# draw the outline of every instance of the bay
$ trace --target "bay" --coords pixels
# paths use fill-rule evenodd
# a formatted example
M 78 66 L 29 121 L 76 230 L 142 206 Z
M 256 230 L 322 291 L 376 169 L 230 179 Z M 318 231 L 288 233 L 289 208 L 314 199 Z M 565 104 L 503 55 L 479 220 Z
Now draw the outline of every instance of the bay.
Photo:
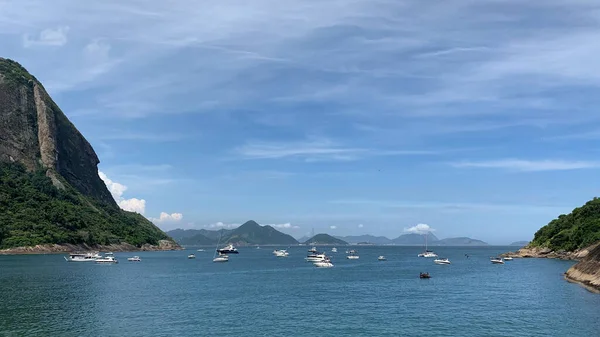
M 435 247 L 436 253 L 451 260 L 452 265 L 435 265 L 432 259 L 418 258 L 421 247 L 374 246 L 354 246 L 360 256 L 360 260 L 346 260 L 344 251 L 350 247 L 338 247 L 338 253 L 330 253 L 335 267 L 327 269 L 316 268 L 304 260 L 308 247 L 289 247 L 290 257 L 276 258 L 271 250 L 284 247 L 240 247 L 240 255 L 230 255 L 229 263 L 212 263 L 212 248 L 202 253 L 190 248 L 182 251 L 136 253 L 143 261 L 136 263 L 125 260 L 133 253 L 114 253 L 120 263 L 116 265 L 99 265 L 92 263 L 67 263 L 61 255 L 30 255 L 0 256 L 0 335 L 7 336 L 263 336 L 597 336 L 600 329 L 600 296 L 563 280 L 563 274 L 574 262 L 543 259 L 516 259 L 503 265 L 492 265 L 488 259 L 513 247 Z M 432 279 L 419 279 L 419 272 L 430 272 Z M 377 261 L 378 255 L 386 255 L 387 261 Z M 187 259 L 187 254 L 196 253 L 196 259 Z

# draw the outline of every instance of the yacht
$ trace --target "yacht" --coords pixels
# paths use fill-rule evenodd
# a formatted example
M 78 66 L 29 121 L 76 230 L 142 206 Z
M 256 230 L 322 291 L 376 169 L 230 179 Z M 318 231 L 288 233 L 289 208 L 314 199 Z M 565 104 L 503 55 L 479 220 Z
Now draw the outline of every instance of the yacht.
M 92 252 L 90 253 L 71 253 L 70 252 L 69 257 L 64 257 L 66 261 L 71 262 L 94 262 L 97 258 L 101 258 L 102 256 L 96 252 Z
M 313 246 L 312 248 L 307 251 L 310 253 L 318 253 L 317 248 Z
M 387 260 L 385 256 L 379 256 L 378 259 L 378 261 L 386 261 Z
M 190 254 L 186 257 L 188 257 L 188 259 L 195 259 L 195 254 Z
M 438 255 L 434 253 L 434 252 L 427 249 L 427 245 L 428 231 L 425 235 L 425 251 L 422 253 L 418 254 L 418 257 L 422 257 L 429 258 L 438 257 Z
M 334 246 L 331 250 L 332 253 L 337 253 L 337 248 L 335 247 Z
M 312 263 L 317 267 L 322 268 L 330 268 L 334 266 L 332 262 L 328 259 L 324 259 L 320 261 L 316 261 Z
M 95 259 L 96 264 L 97 263 L 108 264 L 117 264 L 118 262 L 118 260 L 113 256 L 107 256 L 103 257 Z
M 440 259 L 435 259 L 434 262 L 435 264 L 446 265 L 451 264 L 449 260 L 450 259 L 444 258 L 438 258 Z
M 273 253 L 275 256 L 280 257 L 285 257 L 289 256 L 289 252 L 288 254 L 287 250 L 281 249 L 283 250 L 274 250 Z
M 511 261 L 514 259 L 512 257 L 508 256 L 509 257 L 505 257 L 504 260 L 505 261 Z
M 349 256 L 348 254 L 347 259 L 359 259 L 359 257 L 360 256 L 356 255 L 356 251 L 354 250 L 350 250 L 349 252 Z
M 313 262 L 322 261 L 327 259 L 327 256 L 323 253 L 312 253 L 314 254 L 309 254 L 305 259 L 306 261 Z
M 221 249 L 217 249 L 218 253 L 223 254 L 237 254 L 239 253 L 235 247 L 231 244 L 230 244 L 225 247 Z
M 196 251 L 200 252 L 204 252 L 206 250 L 204 249 L 199 249 Z
M 500 257 L 494 257 L 496 258 L 491 258 L 490 260 L 492 264 L 503 264 L 505 263 L 503 259 Z
M 219 256 L 214 258 L 213 261 L 214 262 L 228 262 L 229 260 L 228 255 L 223 254 L 219 254 Z
M 133 257 L 127 258 L 127 261 L 137 262 L 141 262 L 141 258 L 139 256 L 135 256 Z

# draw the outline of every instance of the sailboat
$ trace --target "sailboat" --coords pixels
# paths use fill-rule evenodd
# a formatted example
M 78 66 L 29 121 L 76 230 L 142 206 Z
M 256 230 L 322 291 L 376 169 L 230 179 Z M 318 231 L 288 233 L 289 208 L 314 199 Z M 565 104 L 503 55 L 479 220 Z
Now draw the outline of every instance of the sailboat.
M 219 239 L 217 245 L 215 249 L 215 252 L 213 256 L 213 262 L 228 262 L 228 255 L 222 253 L 218 248 L 222 234 L 219 237 Z M 216 255 L 218 251 L 219 256 L 217 258 Z
M 437 257 L 439 256 L 432 251 L 429 251 L 427 248 L 427 239 L 429 231 L 425 235 L 425 252 L 418 254 L 418 257 L 423 257 L 428 258 Z

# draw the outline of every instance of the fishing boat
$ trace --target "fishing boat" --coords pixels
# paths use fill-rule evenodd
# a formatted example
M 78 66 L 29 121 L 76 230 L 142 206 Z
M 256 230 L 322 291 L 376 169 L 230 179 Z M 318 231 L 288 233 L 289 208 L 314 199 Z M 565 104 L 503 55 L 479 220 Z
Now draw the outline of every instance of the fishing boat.
M 423 279 L 427 279 L 431 278 L 430 274 L 427 272 L 423 273 L 422 271 L 420 274 L 420 278 Z

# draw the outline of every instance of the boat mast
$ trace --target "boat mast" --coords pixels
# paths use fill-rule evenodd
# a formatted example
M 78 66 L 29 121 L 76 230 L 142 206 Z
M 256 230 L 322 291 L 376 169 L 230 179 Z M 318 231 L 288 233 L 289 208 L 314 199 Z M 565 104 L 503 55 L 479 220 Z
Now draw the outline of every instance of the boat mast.
M 215 249 L 214 256 L 213 254 L 213 259 L 215 258 L 218 250 L 218 245 L 219 247 L 220 240 L 222 236 L 222 232 L 221 232 L 219 237 L 217 245 Z

